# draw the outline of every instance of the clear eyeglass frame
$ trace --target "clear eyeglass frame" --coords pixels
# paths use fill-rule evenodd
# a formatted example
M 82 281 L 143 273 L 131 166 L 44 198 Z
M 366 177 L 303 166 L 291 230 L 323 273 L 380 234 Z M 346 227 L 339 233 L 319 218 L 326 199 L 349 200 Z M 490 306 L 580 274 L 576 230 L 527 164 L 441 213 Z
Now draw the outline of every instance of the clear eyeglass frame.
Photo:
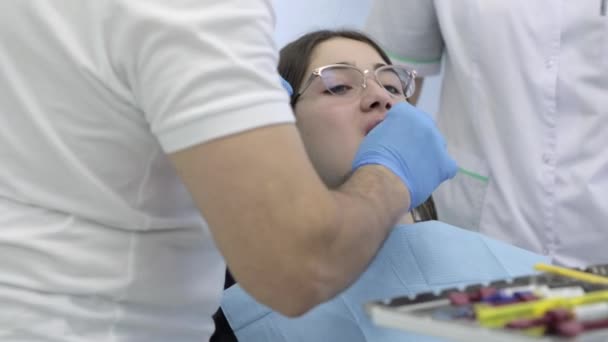
M 354 94 L 358 94 L 367 87 L 367 83 L 368 75 L 373 71 L 373 80 L 384 89 L 393 97 L 398 97 L 399 95 L 395 94 L 388 90 L 379 77 L 380 74 L 387 71 L 392 72 L 399 78 L 402 90 L 402 96 L 406 99 L 412 96 L 415 91 L 415 85 L 416 71 L 399 66 L 393 65 L 387 65 L 381 66 L 372 70 L 362 70 L 354 66 L 346 64 L 331 64 L 314 69 L 306 82 L 302 87 L 293 97 L 292 104 L 294 104 L 298 99 L 310 86 L 316 78 L 320 78 L 322 80 L 326 90 L 335 95 L 341 95 L 339 94 L 335 94 L 327 84 L 323 74 L 333 70 L 350 70 L 355 71 L 361 75 L 361 83 Z

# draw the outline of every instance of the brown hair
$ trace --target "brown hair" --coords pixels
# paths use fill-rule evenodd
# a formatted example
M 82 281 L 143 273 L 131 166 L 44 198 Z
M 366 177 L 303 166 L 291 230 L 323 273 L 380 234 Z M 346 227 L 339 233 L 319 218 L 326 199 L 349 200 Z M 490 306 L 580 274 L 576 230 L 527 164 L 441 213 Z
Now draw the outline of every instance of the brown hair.
M 291 96 L 291 106 L 295 107 L 299 94 L 298 93 L 299 87 L 308 75 L 307 72 L 313 52 L 318 45 L 328 40 L 335 38 L 344 38 L 362 42 L 367 44 L 376 50 L 386 64 L 392 64 L 391 60 L 381 47 L 377 43 L 364 33 L 354 30 L 317 30 L 304 35 L 282 48 L 280 52 L 280 57 L 278 67 L 278 72 L 293 88 L 293 93 Z M 430 196 L 424 203 L 412 210 L 412 216 L 416 222 L 420 221 L 435 220 L 438 218 L 433 200 Z

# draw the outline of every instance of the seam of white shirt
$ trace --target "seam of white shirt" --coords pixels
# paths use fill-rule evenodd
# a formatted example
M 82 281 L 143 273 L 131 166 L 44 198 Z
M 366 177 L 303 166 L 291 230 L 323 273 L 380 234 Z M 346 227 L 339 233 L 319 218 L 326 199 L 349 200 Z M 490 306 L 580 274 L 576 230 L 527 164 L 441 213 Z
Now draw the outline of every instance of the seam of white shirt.
M 117 324 L 121 321 L 123 317 L 124 311 L 119 303 L 127 297 L 128 290 L 131 283 L 133 279 L 133 268 L 135 255 L 135 251 L 137 247 L 138 237 L 136 232 L 131 232 L 129 239 L 129 244 L 127 260 L 127 273 L 126 275 L 129 280 L 128 285 L 124 288 L 122 293 L 116 301 L 116 308 L 109 332 L 110 341 L 114 342 L 119 340 L 116 334 L 116 328 Z
M 117 303 L 127 298 L 129 290 L 134 278 L 134 258 L 135 260 L 139 232 L 131 232 L 130 234 L 127 261 L 127 269 L 126 278 L 128 279 L 122 293 L 117 300 Z M 150 153 L 145 170 L 145 174 L 142 176 L 138 191 L 136 202 L 138 208 L 141 204 L 143 193 L 146 184 L 150 176 L 151 165 L 160 151 L 160 148 L 156 148 Z M 117 323 L 122 319 L 124 311 L 119 304 L 117 307 L 110 330 L 110 335 L 111 341 L 117 341 L 116 330 Z M 149 218 L 145 215 L 144 218 L 143 228 L 149 228 Z

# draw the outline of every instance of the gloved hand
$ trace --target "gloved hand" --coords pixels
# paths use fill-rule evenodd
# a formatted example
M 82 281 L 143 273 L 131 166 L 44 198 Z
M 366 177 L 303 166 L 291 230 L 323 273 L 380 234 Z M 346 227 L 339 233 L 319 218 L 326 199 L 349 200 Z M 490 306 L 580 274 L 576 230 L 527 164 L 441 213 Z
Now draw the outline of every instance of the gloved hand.
M 424 202 L 439 185 L 444 181 L 455 176 L 457 169 L 457 163 L 448 155 L 445 141 L 436 127 L 431 117 L 408 103 L 404 102 L 395 105 L 388 112 L 385 120 L 376 126 L 366 137 L 361 144 L 353 162 L 353 170 L 368 164 L 378 164 L 386 167 L 398 176 L 405 184 L 409 190 L 411 199 L 410 210 Z

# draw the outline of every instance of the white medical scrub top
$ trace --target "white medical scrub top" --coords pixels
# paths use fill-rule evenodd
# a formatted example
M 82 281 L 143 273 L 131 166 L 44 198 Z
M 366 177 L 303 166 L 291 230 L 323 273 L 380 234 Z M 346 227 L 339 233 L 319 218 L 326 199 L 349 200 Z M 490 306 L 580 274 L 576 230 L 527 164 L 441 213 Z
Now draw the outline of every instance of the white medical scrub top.
M 608 262 L 605 243 L 608 239 L 608 150 L 608 19 L 602 12 L 603 0 L 560 1 L 554 0 L 521 0 L 499 1 L 477 0 L 386 0 L 375 2 L 366 28 L 390 53 L 394 61 L 415 68 L 422 76 L 437 73 L 444 57 L 444 77 L 437 121 L 448 142 L 449 151 L 459 163 L 460 171 L 454 180 L 444 183 L 434 195 L 441 220 L 484 233 L 553 258 L 555 262 L 572 265 Z
M 274 17 L 270 0 L 147 0 L 61 1 L 5 0 L 0 2 L 0 341 L 125 342 L 200 342 L 209 340 L 215 326 L 211 317 L 220 305 L 226 267 L 209 228 L 166 155 L 212 140 L 264 126 L 294 122 L 294 117 L 276 71 L 278 56 L 273 39 Z

